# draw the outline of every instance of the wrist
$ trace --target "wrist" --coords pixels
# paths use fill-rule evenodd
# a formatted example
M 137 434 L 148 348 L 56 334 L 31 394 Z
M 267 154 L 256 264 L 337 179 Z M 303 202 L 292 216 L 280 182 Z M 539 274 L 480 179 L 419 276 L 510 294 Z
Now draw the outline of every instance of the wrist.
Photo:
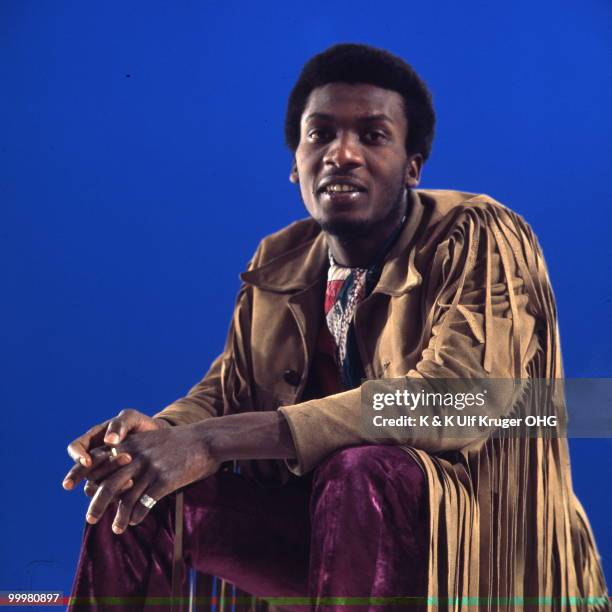
M 267 412 L 250 412 L 208 419 L 194 424 L 194 433 L 198 445 L 206 451 L 213 460 L 222 463 L 229 460 L 250 459 L 276 459 L 295 458 L 296 452 L 289 428 L 282 414 L 275 411 Z
M 195 442 L 205 455 L 209 457 L 218 464 L 234 458 L 229 456 L 227 451 L 229 447 L 226 439 L 228 435 L 227 427 L 221 422 L 224 417 L 220 417 L 212 419 L 207 419 L 193 424 L 194 433 L 196 438 Z

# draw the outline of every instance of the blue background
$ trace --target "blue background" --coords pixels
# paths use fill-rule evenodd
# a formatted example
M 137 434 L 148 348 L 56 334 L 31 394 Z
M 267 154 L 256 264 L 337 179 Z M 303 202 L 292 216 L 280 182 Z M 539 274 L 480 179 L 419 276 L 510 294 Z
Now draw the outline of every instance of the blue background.
M 566 371 L 570 377 L 612 375 L 609 266 L 611 251 L 611 4 L 606 0 L 562 1 L 375 3 L 364 1 L 285 3 L 132 1 L 134 2 L 4 1 L 0 4 L 0 140 L 1 392 L 0 463 L 2 470 L 0 589 L 70 589 L 87 502 L 82 492 L 65 493 L 59 485 L 70 464 L 64 448 L 72 438 L 127 406 L 151 413 L 186 392 L 221 349 L 241 271 L 262 236 L 305 214 L 295 187 L 287 181 L 291 157 L 283 145 L 282 125 L 287 95 L 305 59 L 333 43 L 354 40 L 388 48 L 414 64 L 433 90 L 439 121 L 433 155 L 425 169 L 423 186 L 487 192 L 524 215 L 534 227 L 546 254 L 558 302 Z M 612 529 L 609 522 L 612 441 L 583 440 L 571 442 L 575 487 L 591 518 L 609 580 L 612 576 Z

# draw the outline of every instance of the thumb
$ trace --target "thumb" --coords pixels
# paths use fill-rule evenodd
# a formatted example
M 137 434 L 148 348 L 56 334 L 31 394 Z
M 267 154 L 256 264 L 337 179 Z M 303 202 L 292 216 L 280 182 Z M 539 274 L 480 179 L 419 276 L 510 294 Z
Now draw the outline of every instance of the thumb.
M 116 445 L 120 443 L 130 431 L 136 427 L 139 421 L 139 414 L 136 410 L 123 410 L 115 417 L 109 421 L 104 438 L 104 443 L 111 445 Z

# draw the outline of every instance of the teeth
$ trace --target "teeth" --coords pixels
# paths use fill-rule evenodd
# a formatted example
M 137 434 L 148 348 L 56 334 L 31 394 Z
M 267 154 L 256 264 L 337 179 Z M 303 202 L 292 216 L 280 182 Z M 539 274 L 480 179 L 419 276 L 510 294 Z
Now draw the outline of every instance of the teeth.
M 331 192 L 355 192 L 360 190 L 350 185 L 342 184 L 331 184 L 326 187 L 326 191 Z

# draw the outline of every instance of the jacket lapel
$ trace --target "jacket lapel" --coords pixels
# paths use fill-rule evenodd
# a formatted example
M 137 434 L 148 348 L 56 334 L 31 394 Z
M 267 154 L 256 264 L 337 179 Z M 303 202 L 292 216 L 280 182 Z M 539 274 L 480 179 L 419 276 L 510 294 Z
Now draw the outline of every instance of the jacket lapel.
M 288 309 L 294 324 L 292 329 L 287 329 L 281 352 L 279 346 L 279 359 L 295 350 L 303 355 L 300 384 L 295 389 L 296 401 L 301 395 L 305 386 L 315 347 L 316 339 L 323 316 L 323 301 L 328 263 L 327 244 L 324 234 L 318 230 L 314 238 L 294 248 L 290 244 L 275 246 L 281 254 L 241 274 L 241 278 L 245 283 L 265 292 L 277 294 L 273 302 L 278 309 Z M 380 333 L 386 322 L 376 313 L 389 298 L 400 296 L 421 284 L 421 277 L 414 265 L 414 243 L 427 223 L 427 215 L 418 193 L 413 191 L 411 195 L 411 206 L 408 220 L 398 238 L 385 259 L 379 280 L 371 295 L 357 307 L 355 318 L 356 339 L 365 373 L 369 378 L 384 376 L 384 367 L 375 366 L 373 353 L 376 335 Z M 312 232 L 312 221 L 303 221 L 306 231 Z M 270 311 L 270 320 L 275 320 L 275 313 Z

